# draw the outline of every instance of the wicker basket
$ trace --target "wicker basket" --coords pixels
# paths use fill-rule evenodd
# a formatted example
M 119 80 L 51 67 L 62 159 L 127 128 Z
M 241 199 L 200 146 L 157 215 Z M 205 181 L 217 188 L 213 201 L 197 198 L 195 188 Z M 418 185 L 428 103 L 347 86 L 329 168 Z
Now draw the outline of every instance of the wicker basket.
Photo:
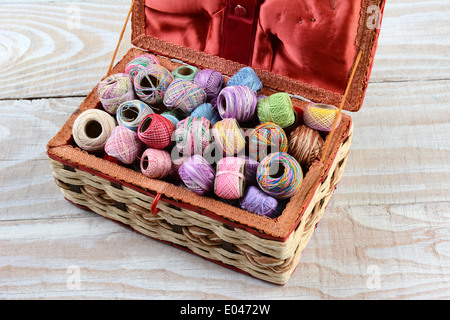
M 342 113 L 342 122 L 334 133 L 326 137 L 329 146 L 322 162 L 314 162 L 305 176 L 300 191 L 292 197 L 281 215 L 274 219 L 258 216 L 211 198 L 196 195 L 185 189 L 164 181 L 149 179 L 129 167 L 124 167 L 100 157 L 81 150 L 75 146 L 71 134 L 74 121 L 81 112 L 91 108 L 102 108 L 95 87 L 70 117 L 55 137 L 48 143 L 47 152 L 55 180 L 67 200 L 80 207 L 94 212 L 152 238 L 160 240 L 225 266 L 272 283 L 285 284 L 297 266 L 302 252 L 310 239 L 343 173 L 352 141 L 353 127 L 351 117 Z M 181 64 L 173 58 L 201 67 L 212 67 L 227 75 L 233 75 L 243 65 L 187 48 L 178 46 L 146 36 L 143 30 L 143 0 L 136 0 L 133 10 L 133 43 L 146 50 L 160 55 L 161 64 L 172 71 Z M 295 98 L 295 93 L 319 102 L 337 104 L 343 96 L 264 71 L 257 71 L 265 86 L 262 93 L 270 94 L 279 91 L 291 93 L 297 113 L 301 115 L 307 103 Z M 379 30 L 362 30 L 367 33 L 362 39 L 368 39 L 360 44 L 364 53 L 349 94 L 351 107 L 360 106 L 367 84 Z M 127 63 L 144 51 L 132 48 L 113 69 L 112 73 L 123 72 Z M 384 1 L 363 1 L 365 7 L 374 2 L 383 10 Z

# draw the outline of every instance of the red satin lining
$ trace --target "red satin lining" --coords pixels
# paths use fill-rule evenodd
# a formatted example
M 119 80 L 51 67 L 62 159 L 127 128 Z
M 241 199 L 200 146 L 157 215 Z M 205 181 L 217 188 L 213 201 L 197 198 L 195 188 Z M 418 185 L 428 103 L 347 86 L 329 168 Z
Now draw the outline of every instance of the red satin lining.
M 177 0 L 145 0 L 146 33 L 160 39 L 246 64 L 261 69 L 284 75 L 331 91 L 342 93 L 345 89 L 350 71 L 357 52 L 355 41 L 358 30 L 362 1 L 272 0 L 196 0 L 185 1 Z M 252 15 L 259 11 L 251 5 L 262 1 L 259 12 L 259 18 L 254 21 Z M 239 10 L 233 11 L 239 2 L 247 10 L 244 17 Z M 232 16 L 226 14 L 227 2 Z
M 261 0 L 228 0 L 224 18 L 222 42 L 221 52 L 220 56 L 227 59 L 247 65 L 252 65 L 255 35 L 258 19 Z

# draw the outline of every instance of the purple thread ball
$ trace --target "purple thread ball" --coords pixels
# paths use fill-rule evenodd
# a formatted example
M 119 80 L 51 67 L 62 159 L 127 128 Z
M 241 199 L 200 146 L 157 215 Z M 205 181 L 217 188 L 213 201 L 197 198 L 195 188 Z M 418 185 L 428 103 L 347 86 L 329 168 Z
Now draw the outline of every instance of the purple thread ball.
M 211 69 L 206 69 L 199 71 L 196 75 L 194 79 L 194 83 L 204 88 L 207 94 L 207 98 L 210 99 L 217 97 L 221 90 L 225 85 L 225 80 L 223 75 L 219 72 L 215 70 Z
M 259 165 L 259 162 L 249 157 L 245 156 L 246 166 L 246 184 L 248 185 L 257 183 L 256 176 L 257 169 Z
M 255 94 L 248 86 L 243 85 L 241 86 L 235 86 L 225 87 L 220 93 L 217 99 L 217 109 L 222 119 L 230 118 L 234 118 L 240 123 L 248 121 L 252 119 L 256 111 L 257 105 L 257 99 Z
M 184 183 L 188 189 L 195 193 L 200 195 L 204 195 L 208 193 L 212 190 L 214 186 L 215 172 L 214 168 L 200 155 L 195 155 L 185 160 L 179 169 L 179 174 L 181 179 Z
M 277 208 L 279 202 L 274 198 L 268 195 L 255 186 L 248 187 L 240 201 L 241 208 L 246 210 L 252 213 L 268 217 L 271 217 Z

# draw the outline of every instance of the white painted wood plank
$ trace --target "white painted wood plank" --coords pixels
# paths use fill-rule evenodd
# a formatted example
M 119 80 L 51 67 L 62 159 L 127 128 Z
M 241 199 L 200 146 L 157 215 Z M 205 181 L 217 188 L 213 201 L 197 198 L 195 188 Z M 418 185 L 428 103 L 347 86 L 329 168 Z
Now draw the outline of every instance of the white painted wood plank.
M 86 95 L 99 80 L 105 76 L 129 8 L 129 2 L 91 2 L 37 3 L 31 3 L 26 5 L 10 4 L 0 4 L 0 38 L 2 45 L 0 49 L 0 66 L 3 71 L 0 75 L 0 99 L 40 97 L 81 96 Z M 118 58 L 122 57 L 130 47 L 130 24 L 124 36 L 124 40 L 118 54 Z

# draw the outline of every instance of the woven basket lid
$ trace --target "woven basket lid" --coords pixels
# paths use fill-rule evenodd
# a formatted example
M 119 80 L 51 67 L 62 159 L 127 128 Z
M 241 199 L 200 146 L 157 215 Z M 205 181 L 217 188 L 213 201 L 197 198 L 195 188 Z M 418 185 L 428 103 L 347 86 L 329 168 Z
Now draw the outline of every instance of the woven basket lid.
M 362 56 L 349 90 L 344 109 L 350 111 L 357 111 L 361 108 L 368 83 L 378 39 L 385 0 L 364 0 L 356 1 L 330 0 L 324 1 L 306 0 L 136 0 L 133 10 L 132 21 L 132 43 L 137 47 L 158 54 L 181 60 L 193 65 L 215 69 L 227 75 L 231 76 L 244 66 L 250 66 L 257 72 L 266 87 L 300 96 L 312 101 L 336 105 L 340 104 L 358 52 L 362 50 Z

